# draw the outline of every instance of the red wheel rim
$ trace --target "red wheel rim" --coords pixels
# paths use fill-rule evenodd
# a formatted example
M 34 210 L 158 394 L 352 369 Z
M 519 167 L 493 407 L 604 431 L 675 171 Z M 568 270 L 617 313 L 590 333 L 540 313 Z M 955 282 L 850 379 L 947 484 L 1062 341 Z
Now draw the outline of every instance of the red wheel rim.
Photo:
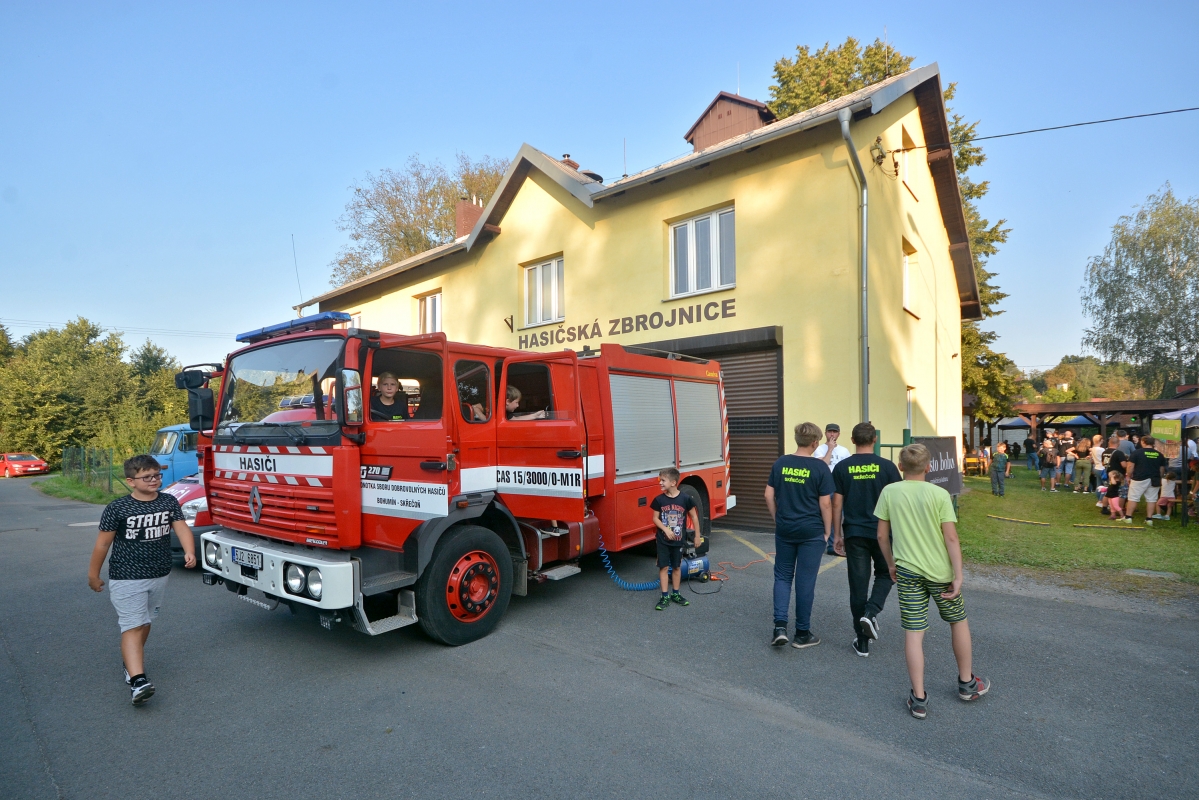
M 463 622 L 476 622 L 488 613 L 499 595 L 500 581 L 498 565 L 489 553 L 477 550 L 465 553 L 451 569 L 447 582 L 447 604 L 454 617 Z

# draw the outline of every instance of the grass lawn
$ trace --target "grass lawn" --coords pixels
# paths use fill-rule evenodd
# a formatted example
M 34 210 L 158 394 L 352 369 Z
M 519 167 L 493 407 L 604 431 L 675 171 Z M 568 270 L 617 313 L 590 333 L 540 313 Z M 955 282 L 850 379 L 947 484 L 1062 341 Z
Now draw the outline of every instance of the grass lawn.
M 1006 485 L 1006 498 L 991 495 L 989 477 L 965 477 L 966 490 L 959 499 L 959 529 L 964 558 L 968 563 L 1044 569 L 1064 574 L 1096 570 L 1113 572 L 1112 579 L 1122 583 L 1122 571 L 1131 568 L 1176 573 L 1186 583 L 1199 584 L 1199 522 L 1192 516 L 1188 527 L 1182 528 L 1177 514 L 1170 522 L 1157 521 L 1141 530 L 1125 529 L 1143 526 L 1144 501 L 1138 505 L 1136 521 L 1131 524 L 1113 522 L 1096 508 L 1094 494 L 1041 492 L 1036 474 L 1016 464 Z M 987 514 L 1050 523 L 1049 527 L 1026 525 L 988 518 Z M 1119 529 L 1075 528 L 1074 523 L 1120 525 Z
M 128 494 L 128 490 L 122 481 L 113 480 L 114 493 L 109 494 L 104 488 L 89 486 L 58 474 L 35 481 L 35 488 L 48 495 L 56 497 L 103 505 Z

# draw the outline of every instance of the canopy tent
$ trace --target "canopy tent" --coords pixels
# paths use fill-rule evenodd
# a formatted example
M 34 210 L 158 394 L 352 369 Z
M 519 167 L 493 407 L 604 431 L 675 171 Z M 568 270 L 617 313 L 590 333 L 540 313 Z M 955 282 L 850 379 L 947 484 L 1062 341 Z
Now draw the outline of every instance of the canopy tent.
M 1029 422 L 1016 416 L 1015 418 L 1006 418 L 1000 421 L 997 427 L 1001 430 L 1022 429 L 1028 429 L 1032 427 Z
M 1042 423 L 1044 427 L 1056 428 L 1098 427 L 1097 423 L 1085 416 L 1080 415 L 1065 421 L 1051 421 L 1047 419 Z
M 1199 405 L 1191 408 L 1163 413 L 1158 413 L 1154 414 L 1154 419 L 1178 419 L 1182 420 L 1182 427 L 1187 428 L 1199 426 Z

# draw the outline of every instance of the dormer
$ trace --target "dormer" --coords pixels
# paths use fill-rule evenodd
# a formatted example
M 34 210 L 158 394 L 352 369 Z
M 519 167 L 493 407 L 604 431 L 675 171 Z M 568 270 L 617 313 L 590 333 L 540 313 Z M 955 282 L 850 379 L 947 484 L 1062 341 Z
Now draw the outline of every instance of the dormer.
M 736 136 L 756 130 L 776 120 L 775 115 L 760 101 L 721 91 L 684 136 L 685 140 L 692 145 L 695 153 Z

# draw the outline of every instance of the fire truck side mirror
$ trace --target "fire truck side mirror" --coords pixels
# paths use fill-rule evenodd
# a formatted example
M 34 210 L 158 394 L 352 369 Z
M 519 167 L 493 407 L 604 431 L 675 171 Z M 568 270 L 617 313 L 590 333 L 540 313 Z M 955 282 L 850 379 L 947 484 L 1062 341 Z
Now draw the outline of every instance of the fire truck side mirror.
M 212 389 L 206 388 L 188 388 L 189 421 L 191 428 L 196 431 L 212 430 L 214 419 L 214 393 Z
M 345 411 L 345 425 L 363 425 L 364 417 L 364 410 L 362 380 L 359 372 L 355 370 L 343 369 L 341 373 Z

